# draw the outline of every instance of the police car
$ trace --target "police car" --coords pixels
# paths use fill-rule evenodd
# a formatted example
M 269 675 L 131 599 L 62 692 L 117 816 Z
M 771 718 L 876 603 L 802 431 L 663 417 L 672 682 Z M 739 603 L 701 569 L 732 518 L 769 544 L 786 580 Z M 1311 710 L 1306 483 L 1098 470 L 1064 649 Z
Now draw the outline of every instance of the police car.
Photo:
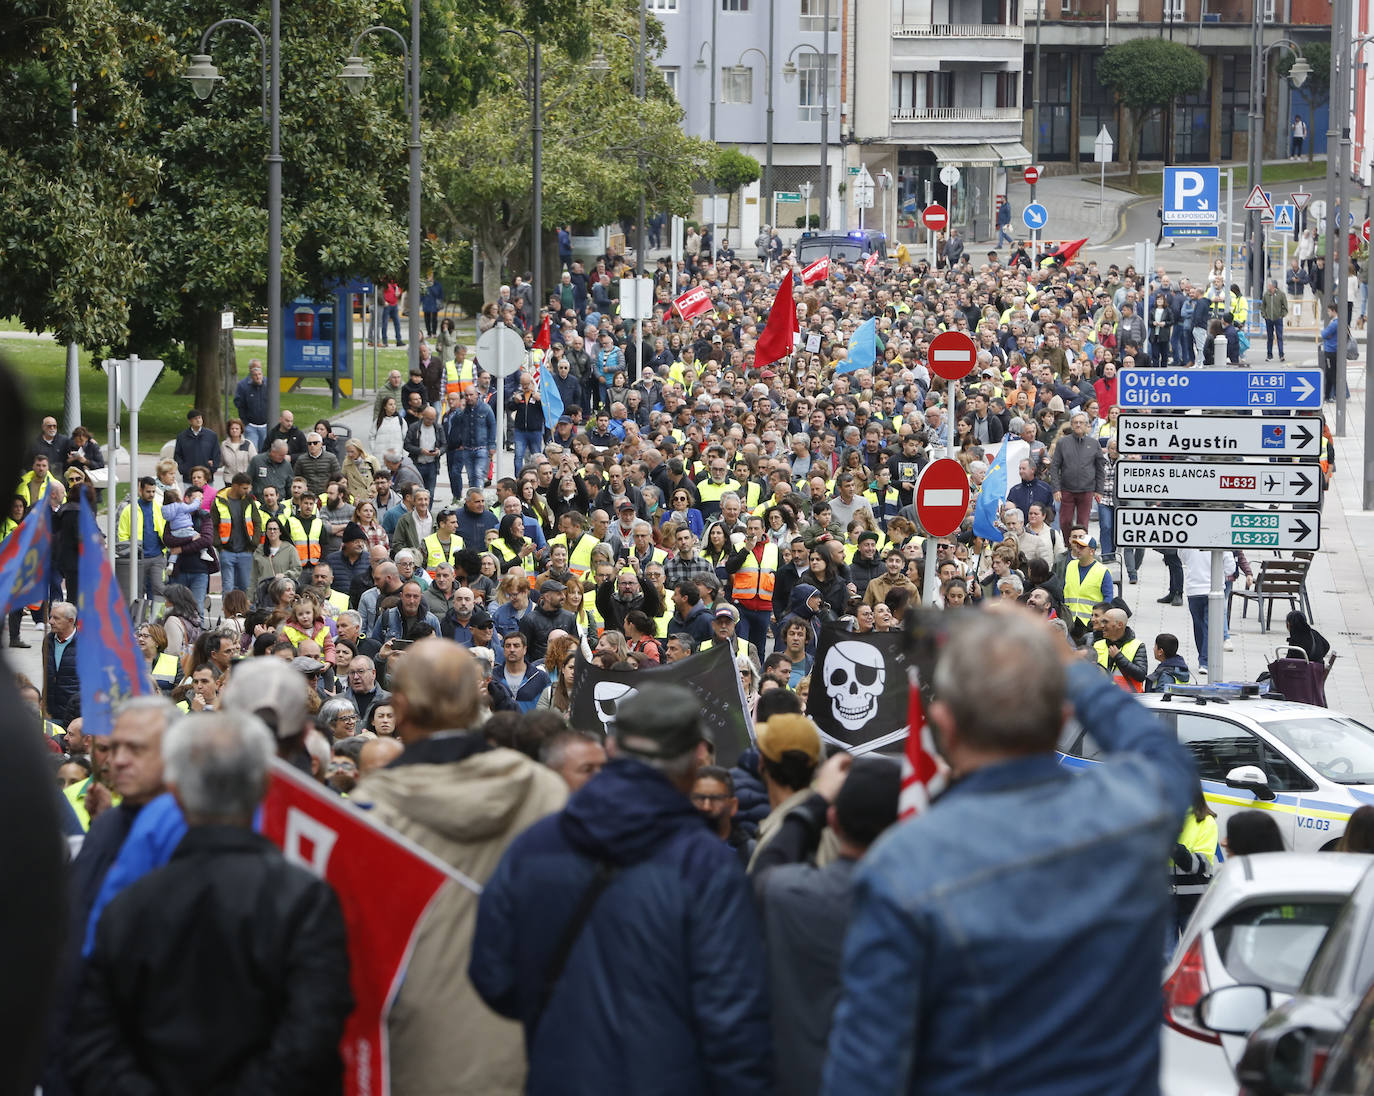
M 1228 816 L 1244 809 L 1271 811 L 1290 851 L 1308 852 L 1332 849 L 1344 832 L 1346 821 L 1357 807 L 1374 803 L 1374 728 L 1337 712 L 1263 695 L 1255 684 L 1234 686 L 1176 686 L 1166 693 L 1141 695 L 1140 700 L 1160 717 L 1190 751 L 1197 765 L 1206 798 L 1217 814 L 1223 836 Z M 1074 769 L 1098 762 L 1102 751 L 1093 737 L 1070 720 L 1059 743 L 1062 764 Z
M 870 253 L 876 250 L 882 255 L 885 251 L 886 237 L 881 231 L 869 230 L 856 230 L 846 233 L 803 233 L 796 244 L 796 258 L 804 265 L 828 255 L 833 262 L 843 261 L 854 263 L 861 261 Z

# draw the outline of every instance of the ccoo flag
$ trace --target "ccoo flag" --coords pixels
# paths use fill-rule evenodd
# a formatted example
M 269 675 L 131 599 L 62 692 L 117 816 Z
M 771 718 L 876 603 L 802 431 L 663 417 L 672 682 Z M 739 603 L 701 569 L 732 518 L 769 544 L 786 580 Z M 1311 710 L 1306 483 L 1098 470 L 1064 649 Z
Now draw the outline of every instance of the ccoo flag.
M 871 317 L 856 329 L 849 341 L 847 358 L 835 369 L 838 375 L 865 369 L 872 369 L 876 360 L 876 317 Z
M 1019 439 L 1013 440 L 1009 435 L 1002 442 L 997 454 L 983 482 L 975 504 L 973 527 L 974 535 L 999 543 L 1006 533 L 1005 523 L 1001 520 L 1002 509 L 1012 484 L 1008 469 L 1014 463 L 1019 467 L 1020 461 L 1029 455 L 1029 445 Z
M 684 292 L 674 300 L 673 306 L 684 319 L 689 321 L 700 315 L 712 310 L 712 301 L 707 289 L 697 286 Z
M 808 285 L 826 280 L 830 273 L 830 255 L 824 255 L 802 269 L 801 273 L 802 283 Z
M 111 732 L 114 708 L 125 699 L 153 692 L 145 660 L 135 640 L 134 630 L 123 598 L 105 554 L 102 539 L 90 501 L 83 495 L 80 501 L 80 539 L 77 606 L 78 616 L 77 672 L 80 678 L 81 710 L 85 734 L 103 736 Z
M 46 599 L 51 555 L 51 520 L 48 502 L 48 488 L 46 483 L 41 495 L 18 526 L 0 545 L 0 588 L 4 598 L 0 614 L 7 614 L 32 602 Z

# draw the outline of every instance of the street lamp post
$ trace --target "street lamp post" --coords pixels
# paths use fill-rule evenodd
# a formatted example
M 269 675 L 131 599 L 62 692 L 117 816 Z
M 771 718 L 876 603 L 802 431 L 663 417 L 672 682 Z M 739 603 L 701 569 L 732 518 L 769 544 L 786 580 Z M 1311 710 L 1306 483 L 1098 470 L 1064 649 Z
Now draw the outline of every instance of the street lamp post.
M 185 77 L 198 99 L 207 100 L 222 80 L 209 54 L 210 37 L 221 27 L 232 25 L 246 28 L 257 38 L 262 54 L 262 114 L 269 128 L 268 179 L 268 357 L 266 379 L 269 422 L 276 422 L 280 415 L 280 384 L 284 350 L 284 332 L 282 324 L 282 159 L 280 143 L 280 0 L 271 0 L 269 35 L 266 41 L 260 30 L 250 22 L 236 18 L 226 18 L 213 23 L 202 35 L 199 54 L 193 55 Z
M 790 84 L 796 77 L 799 71 L 794 59 L 799 52 L 808 52 L 818 55 L 821 59 L 822 102 L 821 125 L 820 202 L 821 229 L 828 229 L 829 223 L 828 151 L 829 146 L 828 107 L 828 40 L 829 0 L 827 0 L 825 17 L 824 52 L 807 43 L 799 44 L 789 51 L 788 58 L 782 68 L 783 79 Z
M 1262 185 L 1263 163 L 1264 98 L 1267 91 L 1267 69 L 1269 54 L 1278 47 L 1288 49 L 1296 58 L 1288 76 L 1294 87 L 1302 87 L 1310 73 L 1310 66 L 1302 56 L 1298 44 L 1289 39 L 1280 39 L 1267 46 L 1262 46 L 1262 5 L 1256 1 L 1254 7 L 1250 95 L 1248 160 L 1250 186 Z M 1250 252 L 1247 275 L 1247 296 L 1253 300 L 1262 295 L 1264 278 L 1262 223 L 1259 211 L 1250 211 L 1248 235 Z
M 763 59 L 765 70 L 766 92 L 766 155 L 764 173 L 764 210 L 770 210 L 770 220 L 774 220 L 776 211 L 769 206 L 773 193 L 774 123 L 774 106 L 771 43 L 771 26 L 772 6 L 770 3 L 770 51 L 766 53 L 756 47 L 750 47 L 742 51 L 733 69 L 733 73 L 739 80 L 748 70 L 743 61 L 749 53 L 756 53 Z
M 510 28 L 502 28 L 499 33 L 511 35 L 519 39 L 525 48 L 527 56 L 527 73 L 526 94 L 531 113 L 532 149 L 532 162 L 531 287 L 535 300 L 536 320 L 548 303 L 542 299 L 542 71 L 540 45 L 537 40 L 533 41 L 520 31 Z
M 343 68 L 338 75 L 350 93 L 359 94 L 373 74 L 370 67 L 358 53 L 359 45 L 366 36 L 374 34 L 390 34 L 401 44 L 405 66 L 406 104 L 410 120 L 411 131 L 408 145 L 409 161 L 409 304 L 408 327 L 410 343 L 409 360 L 412 368 L 417 367 L 420 335 L 421 191 L 421 155 L 419 89 L 418 0 L 413 0 L 412 7 L 411 43 L 409 47 L 401 34 L 389 26 L 374 25 L 359 33 L 353 41 Z

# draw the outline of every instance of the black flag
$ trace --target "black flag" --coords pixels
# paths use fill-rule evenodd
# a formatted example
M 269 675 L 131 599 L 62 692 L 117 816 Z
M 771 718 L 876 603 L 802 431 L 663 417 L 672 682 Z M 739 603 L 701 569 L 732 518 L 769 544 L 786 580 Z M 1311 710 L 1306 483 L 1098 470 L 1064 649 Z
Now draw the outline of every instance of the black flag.
M 703 723 L 715 742 L 717 764 L 730 767 L 750 744 L 752 717 L 746 708 L 743 691 L 731 647 L 717 644 L 706 651 L 677 662 L 630 671 L 611 671 L 579 658 L 571 698 L 570 721 L 575 728 L 609 734 L 613 728 L 616 705 L 646 684 L 679 684 L 691 689 L 701 698 Z
M 813 661 L 806 714 L 812 719 L 825 739 L 857 754 L 891 746 L 896 753 L 906 733 L 908 717 L 908 661 L 901 632 L 851 633 L 829 623 L 822 630 Z

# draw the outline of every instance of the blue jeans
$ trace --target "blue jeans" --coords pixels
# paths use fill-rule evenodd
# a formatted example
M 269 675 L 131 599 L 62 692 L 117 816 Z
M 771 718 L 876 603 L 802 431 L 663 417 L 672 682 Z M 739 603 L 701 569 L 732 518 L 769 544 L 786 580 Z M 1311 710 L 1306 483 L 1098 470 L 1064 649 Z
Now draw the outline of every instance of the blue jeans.
M 386 333 L 388 320 L 394 325 L 396 345 L 404 345 L 402 338 L 399 320 L 399 305 L 385 305 L 382 318 L 382 345 L 386 346 Z
M 1285 357 L 1283 344 L 1284 322 L 1281 318 L 1277 320 L 1265 320 L 1267 341 L 1267 357 L 1272 359 L 1276 335 L 1278 346 L 1278 354 L 1281 359 Z
M 739 607 L 740 619 L 737 630 L 738 637 L 754 644 L 758 652 L 761 662 L 766 656 L 766 644 L 770 632 L 771 614 L 768 610 L 752 610 Z
M 198 605 L 203 606 L 208 593 L 210 575 L 206 573 L 186 573 L 172 577 L 172 582 L 187 587 L 195 597 Z
M 437 484 L 439 464 L 437 460 L 415 465 L 425 487 L 433 501 Z
M 252 552 L 236 552 L 220 551 L 222 592 L 226 594 L 235 589 L 243 590 L 252 598 L 251 584 Z
M 490 463 L 490 451 L 486 446 L 459 450 L 455 453 L 459 462 L 458 469 L 466 471 L 467 485 L 471 487 L 484 488 L 487 484 L 487 475 Z M 461 476 L 461 471 L 454 473 L 451 466 L 450 479 L 452 485 L 456 475 Z M 461 492 L 455 491 L 456 498 Z
M 1198 652 L 1198 663 L 1200 668 L 1206 669 L 1208 662 L 1208 595 L 1187 595 L 1186 602 L 1192 621 L 1194 641 Z
M 1114 532 L 1114 514 L 1115 506 L 1099 502 L 1098 509 L 1100 556 L 1105 559 L 1115 555 Z
M 258 452 L 263 452 L 268 428 L 266 425 L 256 425 L 245 424 L 244 429 L 245 437 L 252 442 Z
M 1192 329 L 1176 324 L 1173 329 L 1171 339 L 1171 354 L 1175 364 L 1191 363 L 1193 356 Z
M 1000 248 L 1003 244 L 1003 240 L 1009 246 L 1013 245 L 1015 241 L 1014 237 L 1008 232 L 1006 225 L 998 224 L 997 229 L 997 237 L 996 246 Z
M 527 455 L 532 454 L 540 454 L 543 450 L 543 431 L 518 430 L 514 430 L 515 464 L 517 472 L 522 469 Z

